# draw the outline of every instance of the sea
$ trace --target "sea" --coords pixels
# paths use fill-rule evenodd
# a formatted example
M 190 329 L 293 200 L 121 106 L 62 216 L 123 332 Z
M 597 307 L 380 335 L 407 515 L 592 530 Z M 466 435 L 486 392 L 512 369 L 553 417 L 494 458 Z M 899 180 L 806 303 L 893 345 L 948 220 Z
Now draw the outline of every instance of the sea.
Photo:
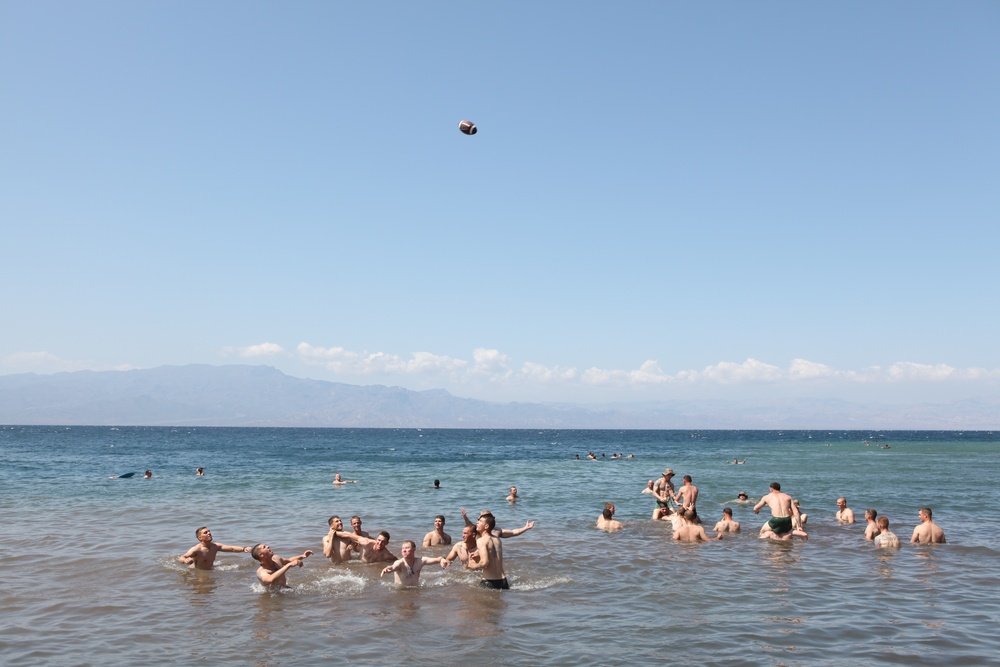
M 0 577 L 0 665 L 110 666 L 159 664 L 274 667 L 288 665 L 621 665 L 654 664 L 742 666 L 1000 665 L 1000 556 L 996 527 L 1000 442 L 997 432 L 921 431 L 728 431 L 331 429 L 170 427 L 0 426 Z M 474 572 L 428 565 L 417 588 L 401 588 L 379 575 L 380 565 L 332 564 L 321 556 L 329 516 L 361 516 L 367 531 L 388 531 L 393 554 L 405 539 L 420 541 L 439 513 L 446 518 L 445 532 L 460 538 L 463 507 L 472 517 L 489 508 L 505 530 L 535 522 L 532 529 L 502 542 L 509 591 L 484 590 Z M 641 491 L 668 466 L 700 488 L 698 507 L 708 533 L 729 506 L 743 532 L 699 545 L 674 542 L 670 522 L 650 520 L 655 501 Z M 221 553 L 213 571 L 193 571 L 176 561 L 206 525 L 219 543 L 233 545 L 269 544 L 280 556 L 317 552 L 288 574 L 289 588 L 275 593 L 259 586 L 249 554 Z M 776 480 L 809 515 L 807 541 L 777 542 L 757 538 L 768 509 L 755 516 L 751 508 Z M 886 517 L 903 544 L 899 550 L 876 549 L 862 538 L 867 507 Z M 909 539 L 924 505 L 946 533 L 947 545 L 910 545 Z M 596 518 L 609 500 L 625 528 L 616 534 L 596 530 Z M 834 521 L 837 497 L 845 496 L 859 523 L 843 526 Z M 448 547 L 417 549 L 418 556 L 444 556 Z M 356 482 L 335 488 L 331 482 L 337 472 Z M 506 501 L 510 485 L 518 488 L 518 501 Z M 738 492 L 746 490 L 752 502 L 737 503 Z

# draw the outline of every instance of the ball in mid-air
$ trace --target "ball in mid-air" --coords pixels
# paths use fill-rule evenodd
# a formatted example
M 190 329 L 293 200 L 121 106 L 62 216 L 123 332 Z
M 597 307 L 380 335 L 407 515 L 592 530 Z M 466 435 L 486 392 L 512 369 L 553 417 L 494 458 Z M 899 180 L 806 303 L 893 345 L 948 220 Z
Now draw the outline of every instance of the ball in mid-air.
M 458 125 L 460 131 L 467 135 L 472 135 L 476 134 L 478 130 L 473 122 L 465 120 L 461 120 Z

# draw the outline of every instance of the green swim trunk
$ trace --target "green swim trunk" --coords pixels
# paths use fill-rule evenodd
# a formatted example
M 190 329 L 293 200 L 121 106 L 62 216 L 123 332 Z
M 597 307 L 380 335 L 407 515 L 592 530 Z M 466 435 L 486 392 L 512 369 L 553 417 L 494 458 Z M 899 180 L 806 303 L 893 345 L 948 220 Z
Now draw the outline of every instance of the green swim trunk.
M 767 524 L 776 535 L 781 535 L 792 531 L 793 527 L 792 517 L 772 517 Z

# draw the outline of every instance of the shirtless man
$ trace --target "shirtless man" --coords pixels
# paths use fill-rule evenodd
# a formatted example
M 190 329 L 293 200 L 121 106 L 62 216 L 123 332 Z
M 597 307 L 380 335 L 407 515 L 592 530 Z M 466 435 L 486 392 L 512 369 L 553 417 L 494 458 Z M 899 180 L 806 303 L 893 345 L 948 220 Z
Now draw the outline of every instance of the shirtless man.
M 915 527 L 911 538 L 911 543 L 932 543 L 941 544 L 946 543 L 945 535 L 943 530 L 932 521 L 932 509 L 925 507 L 919 510 L 920 525 Z
M 334 563 L 340 563 L 349 562 L 354 543 L 344 537 L 348 534 L 343 531 L 343 524 L 342 519 L 338 516 L 333 516 L 328 520 L 329 528 L 328 534 L 322 539 L 323 551 L 324 557 L 328 558 Z
M 467 567 L 471 556 L 477 554 L 477 531 L 475 525 L 464 525 L 462 531 L 462 540 L 454 545 L 452 549 L 445 558 L 450 562 L 458 558 L 463 565 Z
M 791 497 L 781 491 L 780 483 L 774 481 L 770 486 L 770 492 L 763 497 L 753 508 L 755 514 L 758 514 L 761 508 L 766 505 L 770 508 L 772 517 L 761 532 L 760 537 L 765 538 L 791 539 L 793 534 L 799 534 L 804 537 L 808 537 L 804 530 L 794 529 L 793 517 L 798 515 L 798 509 L 794 504 Z
M 740 523 L 733 520 L 732 509 L 727 507 L 723 509 L 723 515 L 721 520 L 714 526 L 714 531 L 718 533 L 727 532 L 731 532 L 735 533 L 740 531 Z
M 613 519 L 614 509 L 615 511 L 614 505 L 610 503 L 606 503 L 605 509 L 603 510 L 601 515 L 597 518 L 596 528 L 610 532 L 621 530 L 623 526 L 621 522 Z
M 274 554 L 268 545 L 260 543 L 251 548 L 251 556 L 260 563 L 256 573 L 261 583 L 270 588 L 282 588 L 287 587 L 286 574 L 291 567 L 302 567 L 304 559 L 313 554 L 312 550 L 307 550 L 300 555 L 290 558 L 283 558 Z
M 491 514 L 484 514 L 479 519 L 476 525 L 478 534 L 477 543 L 477 554 L 469 559 L 468 568 L 482 570 L 481 586 L 492 589 L 509 589 L 509 584 L 503 568 L 502 541 L 491 534 L 495 524 L 495 517 Z
M 681 488 L 673 497 L 678 506 L 687 510 L 694 515 L 690 517 L 685 514 L 685 519 L 700 524 L 700 520 L 697 516 L 696 504 L 698 495 L 698 489 L 693 483 L 690 475 L 683 476 L 683 484 Z
M 864 516 L 866 521 L 866 526 L 864 536 L 865 540 L 869 541 L 873 541 L 875 537 L 879 534 L 880 530 L 877 524 L 877 510 L 870 508 L 865 510 Z
M 643 494 L 654 494 L 653 486 L 654 488 L 654 480 L 648 480 L 647 486 L 640 492 Z
M 666 468 L 663 472 L 661 478 L 657 480 L 654 484 L 652 492 L 659 508 L 669 508 L 669 501 L 673 499 L 674 486 L 671 480 L 675 473 L 671 468 Z
M 517 490 L 516 486 L 511 486 L 509 489 L 509 495 L 505 498 L 509 502 L 516 502 L 518 498 L 517 494 Z
M 694 523 L 693 520 L 697 515 L 691 510 L 679 510 L 678 515 L 681 520 L 679 525 L 674 531 L 673 538 L 675 541 L 690 542 L 697 542 L 710 541 L 711 539 L 722 540 L 723 538 L 722 534 L 718 534 L 715 538 L 709 538 L 702 526 Z
M 352 483 L 357 483 L 359 480 L 346 480 L 342 479 L 341 473 L 335 473 L 335 478 L 331 484 L 336 487 L 347 484 Z
M 900 543 L 899 538 L 893 533 L 889 531 L 889 522 L 887 518 L 883 516 L 877 519 L 877 524 L 880 531 L 873 541 L 877 548 L 900 548 Z
M 524 527 L 510 530 L 494 528 L 493 535 L 496 537 L 503 538 L 507 538 L 520 535 L 529 530 L 536 524 L 533 520 L 528 520 Z M 465 508 L 461 508 L 461 513 L 466 525 L 476 527 L 478 524 L 470 520 L 467 515 Z M 483 509 L 480 516 L 491 514 L 489 510 Z
M 334 538 L 339 537 L 360 544 L 362 548 L 360 560 L 365 563 L 388 562 L 397 560 L 397 557 L 390 552 L 387 547 L 390 539 L 389 533 L 385 531 L 381 531 L 375 539 L 367 538 L 350 533 L 336 530 L 331 532 Z
M 423 539 L 423 546 L 427 547 L 443 545 L 450 545 L 453 538 L 442 530 L 445 524 L 445 517 L 442 515 L 437 515 L 434 520 L 434 529 L 426 534 Z
M 206 527 L 201 527 L 196 530 L 196 537 L 200 542 L 192 547 L 184 554 L 178 557 L 177 561 L 201 570 L 212 570 L 217 555 L 220 551 L 238 553 L 247 553 L 251 552 L 251 547 L 225 545 L 213 541 L 211 531 Z
M 402 542 L 401 553 L 401 558 L 384 568 L 380 573 L 380 577 L 393 571 L 396 584 L 406 586 L 418 586 L 420 573 L 424 566 L 428 564 L 439 563 L 443 569 L 450 565 L 449 561 L 441 557 L 424 557 L 416 558 L 415 553 L 416 545 L 412 540 Z
M 853 511 L 847 507 L 846 498 L 842 497 L 837 499 L 837 504 L 838 510 L 836 513 L 835 517 L 838 523 L 843 524 L 851 524 L 855 523 L 855 519 Z

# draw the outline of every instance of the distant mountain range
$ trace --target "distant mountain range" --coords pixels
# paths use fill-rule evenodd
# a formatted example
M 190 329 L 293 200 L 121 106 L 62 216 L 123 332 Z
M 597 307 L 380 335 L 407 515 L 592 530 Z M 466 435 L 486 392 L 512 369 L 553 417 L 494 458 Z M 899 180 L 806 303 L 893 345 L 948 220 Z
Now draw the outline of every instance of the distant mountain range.
M 353 385 L 291 377 L 272 367 L 239 365 L 186 365 L 127 371 L 84 371 L 49 375 L 23 374 L 0 376 L 0 424 L 247 426 L 315 427 L 669 429 L 893 429 L 987 430 L 1000 427 L 1000 402 L 966 400 L 934 405 L 887 406 L 814 399 L 719 401 L 686 401 L 598 406 L 546 403 L 498 403 L 457 397 L 444 390 L 412 391 L 398 387 Z

